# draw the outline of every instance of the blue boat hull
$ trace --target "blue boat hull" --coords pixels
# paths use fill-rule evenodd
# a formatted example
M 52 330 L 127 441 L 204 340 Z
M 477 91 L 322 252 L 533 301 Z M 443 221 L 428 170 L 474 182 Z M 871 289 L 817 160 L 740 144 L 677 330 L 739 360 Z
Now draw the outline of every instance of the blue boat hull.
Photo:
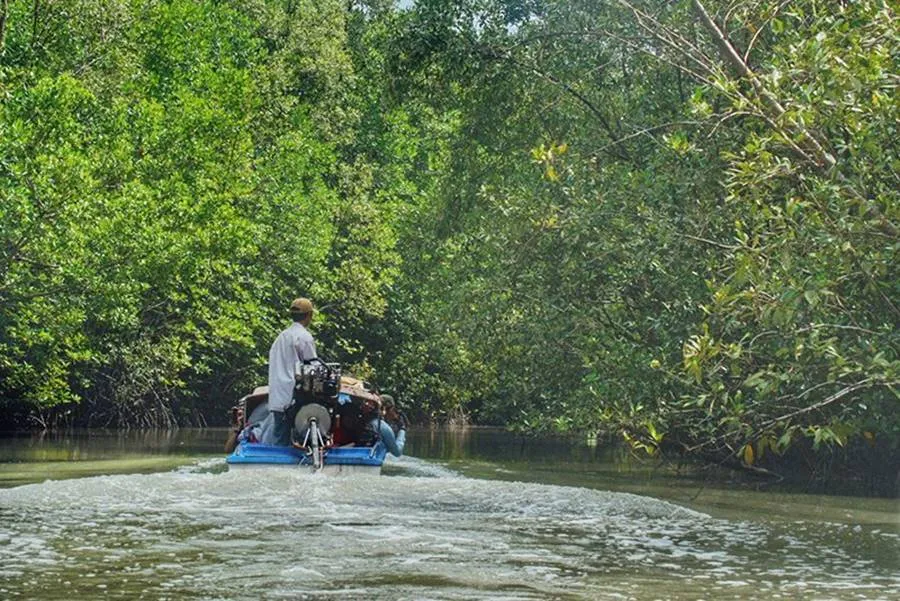
M 230 467 L 265 466 L 279 466 L 313 470 L 312 460 L 303 450 L 292 447 L 275 446 L 258 443 L 241 442 L 225 460 Z M 325 450 L 322 471 L 328 473 L 354 473 L 358 472 L 379 473 L 388 452 L 383 444 L 379 443 L 372 447 L 336 447 Z

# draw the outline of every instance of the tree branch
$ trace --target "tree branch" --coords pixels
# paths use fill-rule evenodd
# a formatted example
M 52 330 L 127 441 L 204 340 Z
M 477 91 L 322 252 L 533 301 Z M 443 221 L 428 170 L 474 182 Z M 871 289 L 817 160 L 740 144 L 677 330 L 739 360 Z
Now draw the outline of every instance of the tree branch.
M 737 52 L 731 43 L 706 10 L 700 0 L 693 0 L 693 5 L 700 18 L 702 23 L 711 34 L 715 43 L 719 48 L 720 52 L 723 56 L 741 76 L 752 79 L 754 76 L 746 63 Z
M 535 65 L 526 64 L 514 58 L 505 52 L 489 49 L 488 58 L 502 59 L 512 64 L 529 70 L 562 89 L 581 103 L 590 113 L 594 115 L 612 139 L 616 139 L 618 135 L 604 113 L 580 92 L 567 83 L 550 73 L 545 72 Z M 627 151 L 617 147 L 612 154 L 622 160 L 631 161 L 631 156 Z
M 792 2 L 792 0 L 784 0 L 780 5 L 776 7 L 772 14 L 757 30 L 752 37 L 743 56 L 743 61 L 749 65 L 749 57 L 756 42 L 760 36 L 770 24 L 777 16 L 784 7 Z
M 773 425 L 793 418 L 825 407 L 840 400 L 850 394 L 858 390 L 871 387 L 879 383 L 873 378 L 868 378 L 844 388 L 823 400 L 814 404 L 783 415 L 763 423 L 757 430 L 763 430 Z M 881 382 L 880 385 L 889 386 L 900 384 L 900 382 Z
M 740 246 L 734 245 L 729 245 L 703 238 L 691 235 L 685 234 L 681 234 L 676 232 L 676 235 L 685 238 L 701 242 L 720 248 L 727 250 L 736 250 L 740 248 Z
M 4 54 L 5 46 L 5 40 L 7 27 L 8 11 L 8 0 L 0 0 L 0 55 Z
M 675 121 L 641 129 L 633 133 L 613 141 L 599 148 L 596 152 L 601 152 L 606 150 L 609 148 L 639 136 L 645 135 L 649 135 L 654 132 L 660 130 L 667 129 L 671 127 L 685 125 L 700 125 L 700 122 L 696 121 Z
M 786 110 L 776 97 L 769 91 L 765 87 L 710 15 L 700 0 L 692 0 L 692 4 L 701 22 L 713 39 L 725 61 L 742 77 L 746 79 L 753 87 L 756 92 L 770 108 L 774 110 L 776 119 L 785 114 Z M 801 139 L 806 140 L 813 148 L 815 156 L 814 163 L 820 166 L 824 166 L 830 169 L 836 165 L 836 159 L 824 149 L 823 144 L 808 130 L 804 127 L 793 124 L 794 128 Z M 790 140 L 790 136 L 781 132 L 781 126 L 774 125 L 785 140 Z M 803 152 L 805 160 L 811 158 Z M 774 124 L 776 120 L 772 119 L 770 123 Z

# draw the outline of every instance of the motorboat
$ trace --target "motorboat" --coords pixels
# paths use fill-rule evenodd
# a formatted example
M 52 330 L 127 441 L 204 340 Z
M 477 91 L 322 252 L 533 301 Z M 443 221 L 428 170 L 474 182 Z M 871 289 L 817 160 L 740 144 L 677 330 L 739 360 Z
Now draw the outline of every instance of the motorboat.
M 382 395 L 368 382 L 342 373 L 339 364 L 316 361 L 298 364 L 295 371 L 294 403 L 287 416 L 293 421 L 290 446 L 265 444 L 267 428 L 272 426 L 268 408 L 268 387 L 262 386 L 240 399 L 232 410 L 233 436 L 226 445 L 228 468 L 277 467 L 330 474 L 359 473 L 379 474 L 389 450 L 396 455 L 401 452 L 405 434 L 396 438 L 384 415 L 385 405 Z
M 253 466 L 280 466 L 292 469 L 304 469 L 308 471 L 320 471 L 327 474 L 350 473 L 362 473 L 379 474 L 387 454 L 387 448 L 380 442 L 370 447 L 336 447 L 326 448 L 323 452 L 323 461 L 321 466 L 317 469 L 309 451 L 292 446 L 286 447 L 256 443 L 240 442 L 226 459 L 230 468 Z

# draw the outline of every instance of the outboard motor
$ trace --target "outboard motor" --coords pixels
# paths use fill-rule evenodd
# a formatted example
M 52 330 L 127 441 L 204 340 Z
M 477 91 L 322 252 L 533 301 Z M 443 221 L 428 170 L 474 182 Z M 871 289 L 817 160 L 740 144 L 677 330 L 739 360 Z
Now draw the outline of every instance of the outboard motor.
M 298 440 L 302 440 L 301 447 L 308 449 L 315 469 L 320 469 L 323 464 L 323 453 L 331 428 L 331 414 L 325 406 L 317 403 L 309 403 L 299 409 L 294 421 L 294 429 Z
M 332 414 L 336 405 L 341 379 L 341 371 L 338 363 L 326 363 L 318 359 L 307 362 L 298 362 L 295 367 L 295 400 L 298 410 L 294 420 L 293 439 L 310 454 L 315 469 L 322 468 L 324 450 L 331 440 Z

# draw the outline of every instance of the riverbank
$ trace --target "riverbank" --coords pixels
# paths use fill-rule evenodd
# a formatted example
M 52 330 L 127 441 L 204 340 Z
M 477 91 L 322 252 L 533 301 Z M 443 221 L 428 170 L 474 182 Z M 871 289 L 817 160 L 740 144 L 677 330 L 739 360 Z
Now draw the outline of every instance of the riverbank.
M 743 469 L 737 464 L 725 465 L 667 454 L 660 458 L 647 457 L 613 441 L 598 444 L 597 440 L 566 437 L 536 437 L 513 434 L 499 428 L 479 427 L 454 428 L 416 427 L 410 432 L 407 455 L 453 464 L 460 462 L 461 470 L 475 477 L 517 478 L 524 480 L 667 496 L 667 490 L 681 490 L 672 500 L 687 501 L 702 491 L 726 490 L 801 495 L 880 497 L 890 500 L 899 498 L 895 477 L 897 463 L 872 461 L 865 470 L 847 474 L 867 457 L 844 448 L 842 456 L 833 456 L 829 472 L 812 472 L 818 467 L 809 460 L 819 455 L 793 454 L 764 462 L 768 469 L 765 473 Z M 0 433 L 0 488 L 33 482 L 103 474 L 142 473 L 171 470 L 197 461 L 221 459 L 227 428 L 183 429 L 173 430 L 118 431 L 114 430 L 72 430 L 52 432 Z M 877 479 L 878 474 L 886 474 L 885 479 Z

